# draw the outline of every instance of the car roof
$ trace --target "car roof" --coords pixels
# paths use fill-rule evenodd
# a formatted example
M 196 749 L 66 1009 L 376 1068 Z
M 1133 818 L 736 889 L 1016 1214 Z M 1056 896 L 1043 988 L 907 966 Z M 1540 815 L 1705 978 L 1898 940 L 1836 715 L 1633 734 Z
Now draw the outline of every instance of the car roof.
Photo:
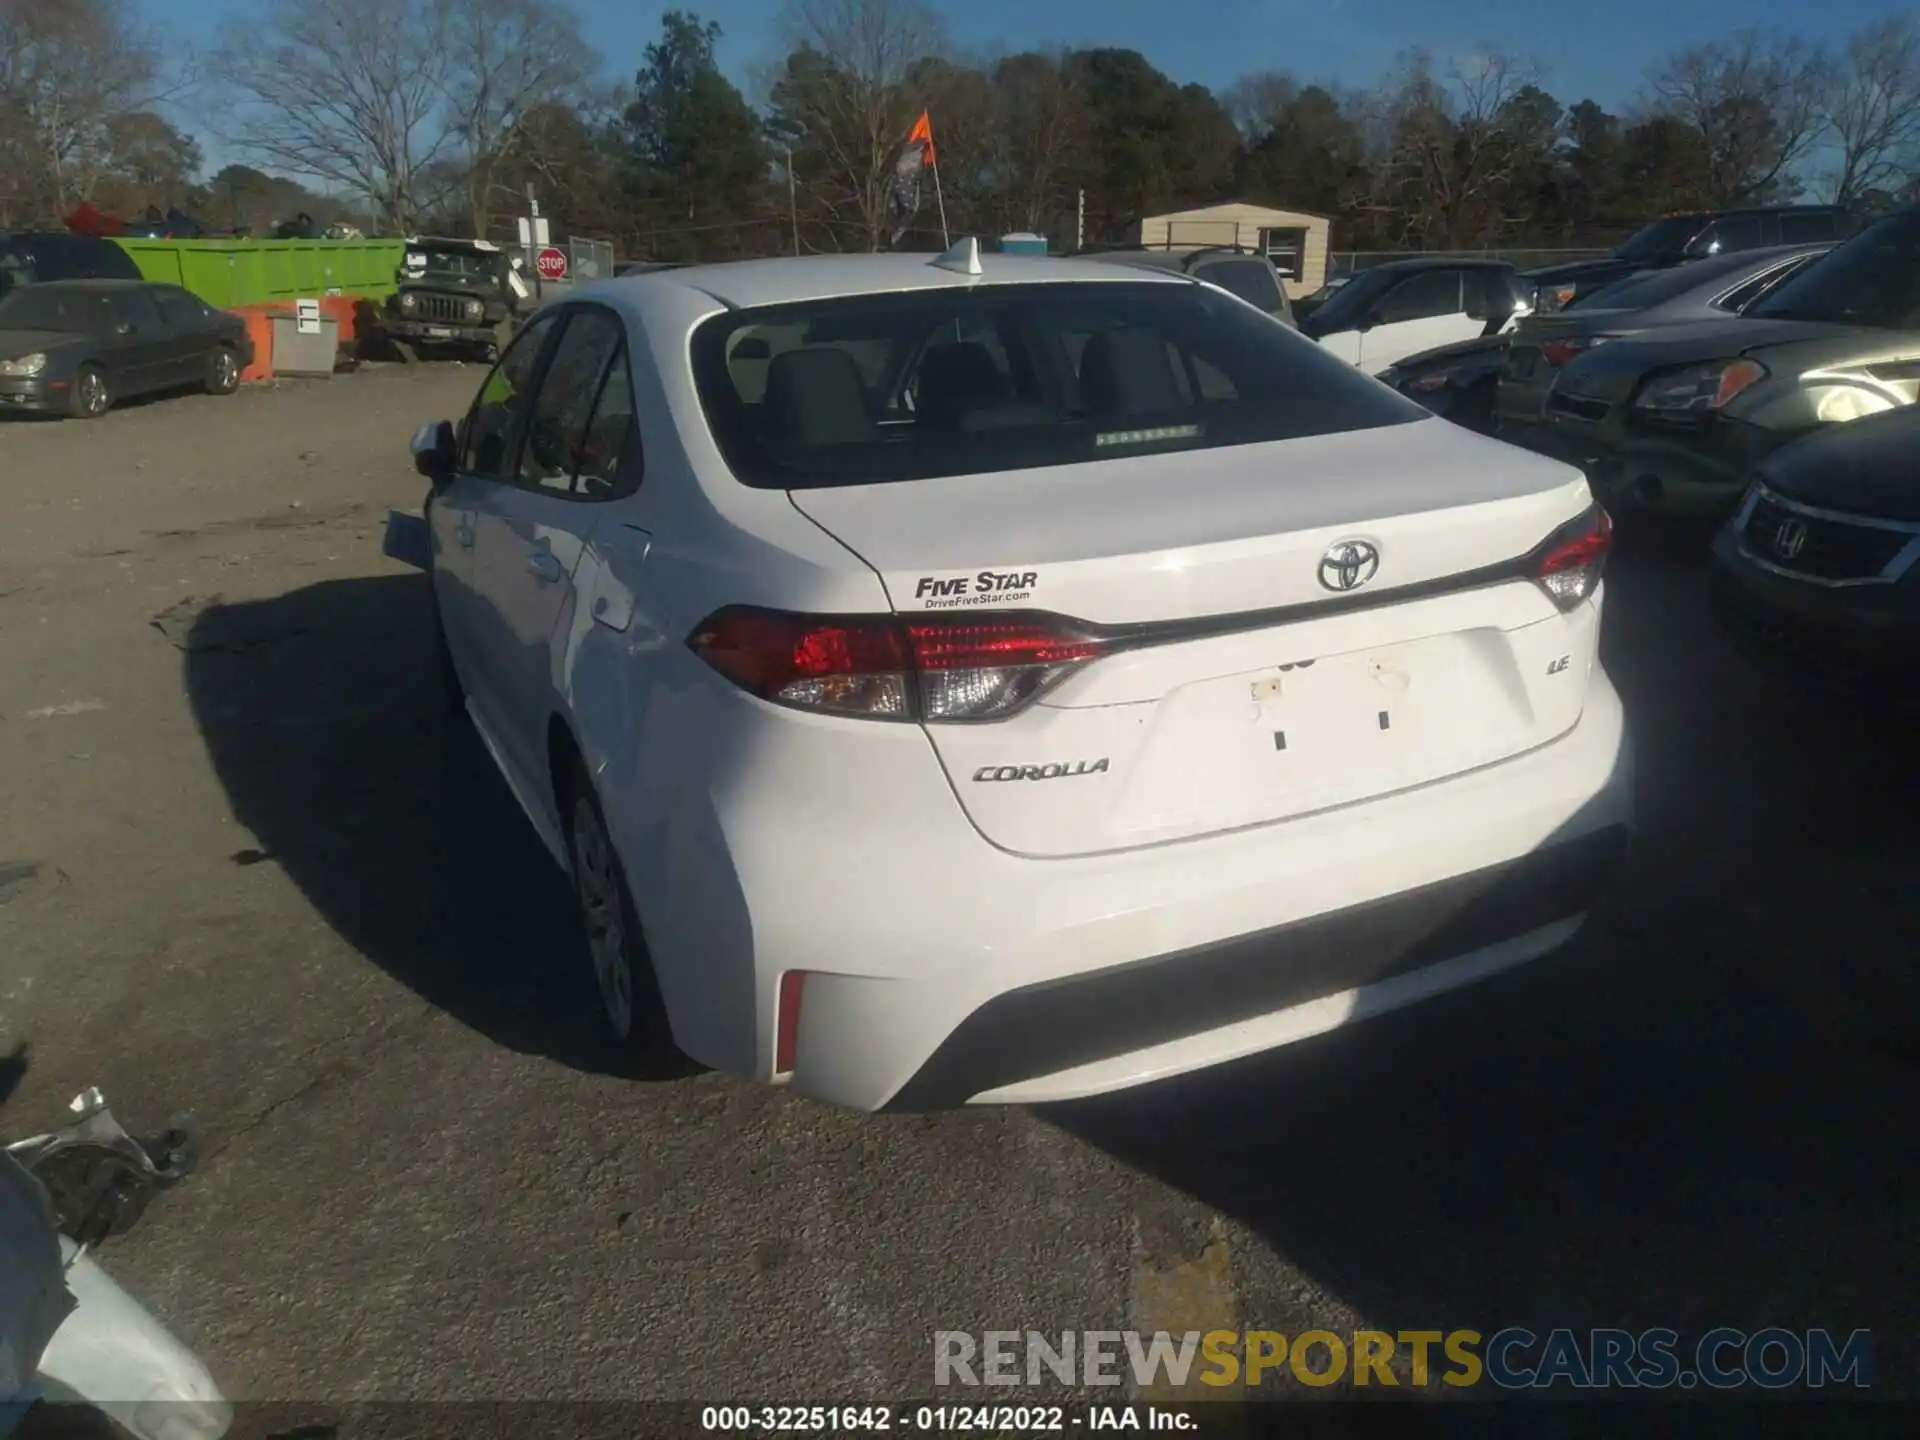
M 1397 273 L 1416 271 L 1425 269 L 1461 267 L 1491 269 L 1513 269 L 1512 262 L 1489 257 L 1414 256 L 1396 260 L 1384 261 L 1357 272 L 1353 279 L 1370 271 L 1382 271 Z
M 980 253 L 978 276 L 935 265 L 938 256 L 923 254 L 830 255 L 774 258 L 689 266 L 624 276 L 599 283 L 595 289 L 622 291 L 636 298 L 668 286 L 696 292 L 731 308 L 747 308 L 879 294 L 966 288 L 977 284 L 1068 283 L 1075 282 L 1190 283 L 1184 276 L 1160 275 L 1102 260 Z
M 501 246 L 493 242 L 466 238 L 427 236 L 409 237 L 404 243 L 409 246 L 470 250 L 482 253 L 501 253 Z

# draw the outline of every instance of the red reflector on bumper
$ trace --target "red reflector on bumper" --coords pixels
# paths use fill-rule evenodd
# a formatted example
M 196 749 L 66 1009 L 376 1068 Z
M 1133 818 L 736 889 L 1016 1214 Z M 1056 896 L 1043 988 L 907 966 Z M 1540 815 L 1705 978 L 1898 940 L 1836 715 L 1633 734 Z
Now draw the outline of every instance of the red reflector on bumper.
M 787 1075 L 794 1071 L 803 987 L 806 973 L 802 971 L 789 971 L 782 974 L 779 983 L 777 1001 L 774 1074 Z

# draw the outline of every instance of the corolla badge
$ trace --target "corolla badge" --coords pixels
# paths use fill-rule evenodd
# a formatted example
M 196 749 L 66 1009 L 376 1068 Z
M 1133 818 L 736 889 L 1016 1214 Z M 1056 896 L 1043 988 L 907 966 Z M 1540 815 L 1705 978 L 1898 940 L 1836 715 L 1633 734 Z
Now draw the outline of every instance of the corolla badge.
M 1325 551 L 1319 565 L 1319 582 L 1330 591 L 1345 592 L 1356 590 L 1373 579 L 1379 569 L 1380 555 L 1376 547 L 1365 540 L 1349 539 L 1334 543 Z

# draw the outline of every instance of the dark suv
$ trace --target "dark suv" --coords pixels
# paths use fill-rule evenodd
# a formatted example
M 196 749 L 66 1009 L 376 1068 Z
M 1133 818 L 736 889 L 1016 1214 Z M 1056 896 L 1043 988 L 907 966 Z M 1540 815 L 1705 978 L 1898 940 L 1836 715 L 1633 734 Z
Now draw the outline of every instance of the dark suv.
M 504 349 L 530 296 L 505 251 L 487 241 L 425 237 L 408 240 L 395 294 L 389 297 L 379 318 L 380 327 L 405 359 L 424 353 L 452 352 L 492 361 Z
M 1235 246 L 1178 246 L 1163 248 L 1080 252 L 1085 258 L 1183 273 L 1228 291 L 1290 326 L 1296 325 L 1291 306 L 1272 262 L 1256 252 Z
M 1826 205 L 1797 205 L 1671 214 L 1647 224 L 1603 259 L 1554 265 L 1525 272 L 1525 278 L 1539 286 L 1541 311 L 1560 309 L 1579 296 L 1637 271 L 1665 268 L 1710 256 L 1789 245 L 1835 243 L 1852 235 L 1860 222 L 1845 207 Z
M 92 236 L 66 232 L 0 232 L 0 296 L 15 285 L 64 280 L 92 279 L 139 280 L 144 278 L 129 253 L 111 241 Z

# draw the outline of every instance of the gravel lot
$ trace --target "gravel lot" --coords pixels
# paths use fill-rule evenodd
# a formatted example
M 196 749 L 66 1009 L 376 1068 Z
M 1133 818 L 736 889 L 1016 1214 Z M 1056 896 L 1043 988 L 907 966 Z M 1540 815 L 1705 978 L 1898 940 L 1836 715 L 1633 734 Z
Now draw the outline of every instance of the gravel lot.
M 72 1091 L 98 1082 L 126 1118 L 148 1124 L 193 1111 L 207 1130 L 205 1169 L 104 1254 L 106 1264 L 208 1358 L 232 1396 L 275 1400 L 906 1397 L 928 1391 L 935 1328 L 1445 1328 L 1869 1326 L 1876 1334 L 1875 1394 L 1914 1396 L 1920 1244 L 1915 957 L 1920 948 L 1920 747 L 1909 728 L 1788 698 L 1715 645 L 1689 560 L 1624 554 L 1612 579 L 1607 653 L 1638 730 L 1644 835 L 1621 893 L 1567 954 L 1479 988 L 1216 1073 L 1097 1103 L 928 1117 L 857 1118 L 720 1077 L 634 1078 L 597 1042 L 561 883 L 482 756 L 435 720 L 426 583 L 378 553 L 386 510 L 420 500 L 403 448 L 414 424 L 465 407 L 480 371 L 431 365 L 132 407 L 95 424 L 0 424 L 0 1130 L 15 1136 L 55 1121 Z

